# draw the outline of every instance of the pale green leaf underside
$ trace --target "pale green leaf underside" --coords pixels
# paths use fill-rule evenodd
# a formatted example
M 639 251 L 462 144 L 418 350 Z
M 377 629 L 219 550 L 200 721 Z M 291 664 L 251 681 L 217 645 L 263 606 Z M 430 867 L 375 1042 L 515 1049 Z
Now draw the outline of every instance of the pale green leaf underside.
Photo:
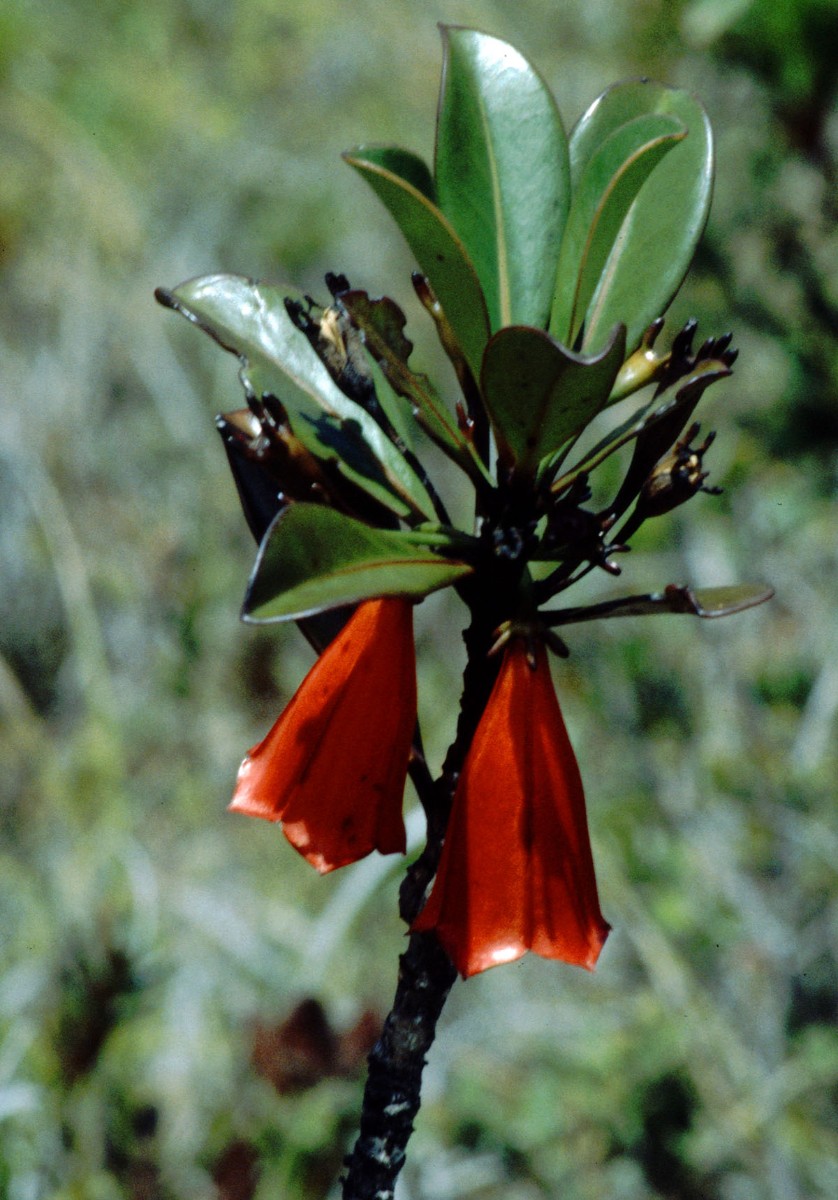
M 562 610 L 553 610 L 550 614 L 552 625 L 558 626 L 596 619 L 664 614 L 682 614 L 693 615 L 703 619 L 715 619 L 745 611 L 769 600 L 774 596 L 774 589 L 764 584 L 745 583 L 694 589 L 686 586 L 670 585 L 661 592 L 615 598 L 593 605 Z

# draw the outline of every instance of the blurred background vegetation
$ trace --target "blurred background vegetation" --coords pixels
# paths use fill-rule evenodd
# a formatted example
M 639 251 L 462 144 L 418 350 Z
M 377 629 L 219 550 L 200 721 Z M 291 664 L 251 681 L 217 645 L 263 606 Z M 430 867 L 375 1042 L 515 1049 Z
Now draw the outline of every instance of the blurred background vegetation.
M 772 605 L 715 625 L 675 617 L 582 627 L 556 677 L 586 780 L 602 901 L 614 930 L 595 976 L 531 958 L 456 986 L 427 1070 L 426 1096 L 400 1193 L 403 1200 L 642 1200 L 808 1200 L 838 1196 L 838 1016 L 835 783 L 838 682 L 836 491 L 838 484 L 838 110 L 835 0 L 516 0 L 354 0 L 143 0 L 7 0 L 0 12 L 0 497 L 0 754 L 0 1194 L 11 1198 L 328 1198 L 359 1111 L 362 1059 L 391 995 L 403 935 L 394 912 L 401 863 L 374 859 L 320 880 L 271 827 L 224 812 L 240 756 L 268 727 L 311 661 L 297 630 L 257 631 L 236 624 L 252 549 L 211 417 L 240 403 L 234 361 L 152 302 L 152 289 L 217 269 L 289 281 L 324 297 L 324 270 L 406 302 L 418 360 L 433 365 L 430 336 L 410 297 L 410 260 L 387 216 L 337 154 L 360 140 L 398 141 L 430 155 L 440 56 L 435 20 L 476 25 L 513 41 L 546 75 L 568 126 L 608 82 L 641 74 L 689 87 L 706 103 L 718 137 L 718 180 L 709 229 L 667 329 L 696 314 L 702 337 L 732 327 L 742 354 L 733 379 L 707 394 L 702 420 L 721 431 L 708 463 L 725 492 L 658 521 L 624 565 L 627 589 L 765 579 L 778 590 Z M 461 614 L 446 595 L 420 608 L 421 703 L 435 763 L 452 731 Z

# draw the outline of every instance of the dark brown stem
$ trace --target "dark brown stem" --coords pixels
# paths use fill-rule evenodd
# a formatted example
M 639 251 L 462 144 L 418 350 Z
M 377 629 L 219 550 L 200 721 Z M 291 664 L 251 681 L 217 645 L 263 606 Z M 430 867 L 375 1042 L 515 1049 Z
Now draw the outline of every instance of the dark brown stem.
M 343 1186 L 343 1200 L 393 1200 L 396 1180 L 404 1164 L 407 1144 L 413 1129 L 413 1122 L 420 1105 L 422 1073 L 428 1052 L 435 1036 L 437 1022 L 457 972 L 433 934 L 411 934 L 407 951 L 400 957 L 398 982 L 394 1003 L 379 1040 L 369 1057 L 369 1070 L 364 1096 L 359 1135 L 350 1158 Z
M 380 1038 L 369 1057 L 369 1071 L 363 1099 L 359 1136 L 347 1163 L 342 1200 L 393 1200 L 396 1180 L 405 1160 L 406 1148 L 421 1101 L 421 1082 L 426 1056 L 434 1040 L 437 1022 L 456 977 L 456 970 L 433 934 L 411 933 L 406 952 L 400 957 L 398 982 L 394 1002 Z M 502 587 L 464 596 L 472 611 L 472 622 L 464 634 L 468 655 L 456 737 L 448 751 L 440 778 L 428 787 L 428 777 L 421 781 L 420 796 L 428 821 L 427 846 L 408 871 L 400 891 L 400 914 L 409 926 L 420 911 L 427 888 L 437 869 L 457 779 L 499 669 L 499 658 L 486 656 L 496 627 L 508 607 L 509 588 L 515 583 L 515 572 L 505 571 Z

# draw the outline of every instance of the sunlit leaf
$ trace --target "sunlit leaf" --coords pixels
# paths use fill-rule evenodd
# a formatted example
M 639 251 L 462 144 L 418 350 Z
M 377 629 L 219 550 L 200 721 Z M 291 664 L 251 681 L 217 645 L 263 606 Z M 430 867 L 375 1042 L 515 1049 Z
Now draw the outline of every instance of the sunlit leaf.
M 501 40 L 472 29 L 443 26 L 444 60 L 437 128 L 435 175 L 439 206 L 458 233 L 476 269 L 485 294 L 493 330 L 512 323 L 545 327 L 549 314 L 559 245 L 569 202 L 569 165 L 566 139 L 554 99 L 537 72 L 516 49 Z
M 627 348 L 633 351 L 650 322 L 664 313 L 681 285 L 706 222 L 712 190 L 713 166 L 712 131 L 705 111 L 688 92 L 648 81 L 634 81 L 615 85 L 600 96 L 581 118 L 570 135 L 571 174 L 575 188 L 603 143 L 626 122 L 654 113 L 670 115 L 683 123 L 689 135 L 658 165 L 642 188 L 622 228 L 621 234 L 588 312 L 584 344 L 592 349 L 602 342 L 617 321 L 625 321 L 628 327 Z
M 572 346 L 586 318 L 591 297 L 604 287 L 604 269 L 616 244 L 626 217 L 640 190 L 661 161 L 685 135 L 684 126 L 673 117 L 653 113 L 633 119 L 615 130 L 598 146 L 585 166 L 574 192 L 558 266 L 550 325 L 551 333 Z M 627 324 L 630 314 L 629 310 L 615 319 Z M 586 345 L 597 345 L 590 337 L 586 326 L 585 339 Z
M 257 395 L 269 394 L 278 397 L 288 414 L 294 432 L 306 449 L 322 461 L 333 461 L 344 475 L 397 514 L 406 517 L 416 512 L 432 518 L 433 506 L 422 483 L 375 420 L 337 387 L 305 336 L 292 324 L 284 304 L 289 289 L 233 275 L 210 275 L 184 283 L 169 293 L 159 293 L 158 298 L 186 316 L 241 360 L 244 386 Z
M 467 564 L 446 559 L 417 543 L 415 534 L 373 528 L 324 506 L 302 503 L 291 506 L 277 517 L 262 542 L 244 601 L 243 618 L 251 622 L 279 621 L 299 618 L 372 597 L 401 595 L 417 599 L 457 581 L 472 571 Z
M 501 329 L 491 340 L 485 353 L 482 377 L 482 390 L 503 459 L 523 474 L 533 473 L 541 459 L 557 450 L 584 427 L 605 406 L 624 355 L 624 329 L 616 329 L 609 344 L 598 356 L 586 357 L 572 353 L 544 331 L 522 326 Z
M 393 216 L 423 272 L 429 279 L 475 377 L 479 374 L 480 361 L 489 333 L 489 321 L 484 297 L 473 265 L 463 244 L 450 223 L 437 207 L 415 183 L 415 172 L 406 178 L 393 169 L 394 160 L 392 148 L 361 146 L 343 156 L 367 181 Z

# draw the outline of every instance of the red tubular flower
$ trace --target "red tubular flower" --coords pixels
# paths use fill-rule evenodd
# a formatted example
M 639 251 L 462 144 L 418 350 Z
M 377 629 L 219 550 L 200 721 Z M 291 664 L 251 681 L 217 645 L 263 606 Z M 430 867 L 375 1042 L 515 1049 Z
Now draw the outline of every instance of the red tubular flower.
M 419 932 L 433 929 L 461 974 L 466 977 L 521 956 L 527 951 L 593 969 L 610 928 L 600 912 L 580 774 L 552 684 L 546 650 L 539 643 L 534 671 L 528 663 L 526 645 L 518 638 L 507 647 L 501 669 L 467 757 L 456 793 L 436 881 L 425 907 L 412 927 Z
M 411 603 L 399 597 L 365 601 L 319 658 L 266 738 L 248 752 L 239 770 L 231 810 L 281 823 L 289 842 L 322 874 L 355 861 L 376 849 L 383 853 L 404 852 L 406 844 L 402 810 L 403 793 L 416 716 L 416 686 Z

